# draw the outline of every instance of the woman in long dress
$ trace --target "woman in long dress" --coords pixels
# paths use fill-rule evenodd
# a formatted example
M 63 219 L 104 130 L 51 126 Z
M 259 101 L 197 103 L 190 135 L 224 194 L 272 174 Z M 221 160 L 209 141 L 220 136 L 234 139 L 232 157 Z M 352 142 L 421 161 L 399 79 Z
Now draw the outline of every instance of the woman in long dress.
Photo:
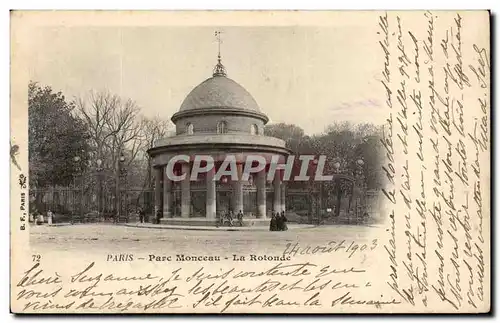
M 287 231 L 288 229 L 287 225 L 286 221 L 287 223 L 287 217 L 286 219 L 285 213 L 286 212 L 282 211 L 281 216 L 281 221 L 279 222 L 283 223 L 281 225 L 281 231 Z
M 53 213 L 50 209 L 47 213 L 47 215 L 48 225 L 52 225 L 53 221 Z
M 44 220 L 43 213 L 40 213 L 37 218 L 37 222 L 36 223 L 37 225 L 41 225 L 44 224 Z
M 277 221 L 276 217 L 274 213 L 272 213 L 272 217 L 270 221 L 270 231 L 277 231 Z
M 283 222 L 279 212 L 276 212 L 275 216 L 276 220 L 276 231 L 282 231 L 283 227 Z

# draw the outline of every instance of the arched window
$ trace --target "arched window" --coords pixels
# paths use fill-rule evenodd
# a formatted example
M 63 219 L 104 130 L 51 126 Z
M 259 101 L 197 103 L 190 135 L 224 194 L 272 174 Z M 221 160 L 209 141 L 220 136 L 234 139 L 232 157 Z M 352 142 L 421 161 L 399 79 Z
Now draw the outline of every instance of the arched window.
M 250 131 L 251 135 L 257 135 L 259 134 L 258 130 L 258 126 L 256 124 L 252 124 L 251 127 Z
M 192 123 L 187 123 L 186 126 L 187 131 L 186 129 L 186 131 L 188 135 L 192 135 L 194 132 L 194 127 Z
M 227 133 L 227 123 L 224 121 L 220 121 L 217 125 L 217 132 L 218 134 L 222 134 Z

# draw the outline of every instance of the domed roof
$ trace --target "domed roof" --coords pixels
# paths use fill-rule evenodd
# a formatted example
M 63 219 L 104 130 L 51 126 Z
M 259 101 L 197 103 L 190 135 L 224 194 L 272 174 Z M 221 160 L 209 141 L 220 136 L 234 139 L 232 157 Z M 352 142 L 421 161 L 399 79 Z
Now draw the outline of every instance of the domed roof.
M 261 112 L 257 103 L 248 91 L 236 82 L 226 76 L 213 74 L 214 76 L 206 80 L 194 88 L 187 96 L 183 102 L 179 112 L 205 108 L 233 108 L 257 112 Z

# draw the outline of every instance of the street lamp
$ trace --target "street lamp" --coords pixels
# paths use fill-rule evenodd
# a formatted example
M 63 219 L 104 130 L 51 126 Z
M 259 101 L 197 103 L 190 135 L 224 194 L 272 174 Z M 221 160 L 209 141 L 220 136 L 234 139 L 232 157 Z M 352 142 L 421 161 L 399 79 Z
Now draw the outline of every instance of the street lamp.
M 102 216 L 101 215 L 102 207 L 102 181 L 101 174 L 100 174 L 103 169 L 102 164 L 103 163 L 101 159 L 99 157 L 96 161 L 96 168 L 98 184 L 98 217 Z
M 319 192 L 318 196 L 319 196 L 316 210 L 317 214 L 317 225 L 321 224 L 322 217 L 323 203 L 323 193 L 324 189 L 323 185 L 323 181 L 320 181 L 319 186 Z M 319 160 L 316 158 L 312 160 L 312 164 L 314 165 L 314 170 L 312 174 L 311 179 L 312 184 L 310 183 L 313 189 L 316 187 L 314 180 L 316 173 Z M 314 199 L 314 197 L 311 198 Z
M 125 161 L 125 156 L 121 153 L 118 159 L 118 161 L 116 169 L 116 190 L 115 194 L 116 198 L 116 216 L 114 219 L 115 222 L 119 222 L 118 221 L 121 215 L 121 199 L 120 184 L 120 180 L 122 175 L 122 166 Z
M 96 162 L 97 167 L 96 170 L 98 171 L 102 171 L 101 164 L 102 166 L 102 161 L 101 159 L 97 159 Z
M 341 180 L 338 178 L 333 182 L 334 186 L 333 194 L 335 194 L 336 201 L 335 204 L 335 212 L 333 213 L 334 217 L 339 217 L 340 213 L 342 194 L 342 184 Z M 335 175 L 336 174 L 340 174 L 345 172 L 345 167 L 342 167 L 341 159 L 337 157 L 333 165 Z
M 76 192 L 77 188 L 76 183 L 76 178 L 81 172 L 80 163 L 81 159 L 80 156 L 74 156 L 73 159 L 75 166 L 75 171 L 73 175 L 73 212 L 72 210 L 70 222 L 72 225 L 74 222 L 73 216 L 76 211 Z M 82 207 L 81 205 L 82 201 L 80 201 L 80 214 L 82 211 Z M 82 186 L 83 188 L 83 184 L 82 182 Z M 83 179 L 82 178 L 82 181 L 83 183 Z M 83 174 L 82 177 L 83 178 Z
M 356 217 L 358 220 L 361 212 L 362 214 L 362 210 L 361 210 L 363 206 L 362 199 L 364 200 L 364 195 L 366 194 L 365 189 L 365 182 L 364 171 L 363 167 L 365 164 L 364 160 L 361 158 L 357 160 L 356 159 L 356 163 L 357 169 L 355 174 L 356 182 L 358 188 L 357 189 L 361 196 L 356 197 Z
M 357 168 L 355 172 L 356 178 L 356 179 L 360 180 L 363 179 L 362 176 L 364 172 L 364 170 L 363 168 L 365 164 L 364 160 L 361 158 L 357 160 L 356 159 L 356 164 Z

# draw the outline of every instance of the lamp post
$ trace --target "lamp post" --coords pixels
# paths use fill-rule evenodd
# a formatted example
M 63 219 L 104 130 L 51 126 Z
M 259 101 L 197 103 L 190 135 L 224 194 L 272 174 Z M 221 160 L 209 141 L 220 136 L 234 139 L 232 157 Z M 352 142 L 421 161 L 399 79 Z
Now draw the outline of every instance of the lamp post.
M 102 208 L 102 182 L 101 173 L 103 169 L 102 166 L 102 161 L 99 157 L 96 161 L 96 170 L 98 189 L 98 205 L 97 209 L 98 216 L 100 219 Z
M 76 205 L 75 198 L 77 189 L 76 180 L 76 176 L 80 176 L 81 195 L 80 197 L 79 210 L 80 216 L 82 216 L 83 210 L 83 204 L 82 206 L 83 200 L 83 169 L 81 166 L 81 157 L 79 156 L 74 156 L 73 160 L 75 164 L 75 171 L 73 179 L 73 203 L 74 209 L 72 213 L 70 221 L 72 225 L 74 223 L 73 214 L 75 213 L 76 209 Z
M 70 223 L 72 224 L 74 223 L 73 216 L 76 211 L 76 197 L 75 199 L 76 191 L 76 184 L 77 170 L 78 164 L 80 160 L 80 158 L 79 156 L 75 156 L 73 159 L 73 160 L 75 164 L 75 170 L 73 174 L 73 190 L 72 199 L 73 209 L 71 214 Z
M 339 217 L 340 215 L 340 210 L 342 194 L 342 189 L 341 184 L 342 186 L 342 181 L 338 178 L 336 178 L 336 179 L 333 184 L 334 184 L 334 192 L 336 200 L 335 207 L 334 217 Z M 335 174 L 339 174 L 343 172 L 342 171 L 341 169 L 342 165 L 338 158 L 336 158 L 336 160 L 334 164 L 333 165 L 333 170 Z
M 355 174 L 356 188 L 357 193 L 356 200 L 356 219 L 360 218 L 359 217 L 360 207 L 361 209 L 362 205 L 360 205 L 361 201 L 361 197 L 360 195 L 364 194 L 363 190 L 365 185 L 363 166 L 365 165 L 364 160 L 361 158 L 356 161 L 356 166 L 357 166 Z
M 318 226 L 321 222 L 322 218 L 323 202 L 323 193 L 324 189 L 323 185 L 323 181 L 320 181 L 319 186 L 318 200 L 317 209 L 316 211 L 318 216 L 317 219 L 317 224 Z M 314 170 L 312 173 L 311 180 L 314 182 L 315 175 L 317 170 L 317 166 L 319 161 L 316 158 L 312 160 L 312 164 L 314 165 Z M 313 187 L 317 186 L 313 184 Z
M 125 203 L 124 205 L 122 201 L 122 207 L 125 213 L 125 220 L 128 224 L 129 219 L 128 206 L 128 190 L 127 192 L 128 184 L 127 177 L 128 173 L 127 169 L 124 164 L 125 160 L 123 158 L 121 170 L 121 174 L 123 178 L 122 180 L 123 186 L 122 187 L 123 192 L 122 196 L 124 197 Z
M 115 191 L 116 201 L 116 215 L 114 218 L 114 223 L 118 222 L 118 221 L 121 216 L 121 198 L 120 185 L 120 181 L 122 174 L 122 165 L 125 161 L 125 157 L 122 153 L 120 156 L 117 162 L 116 169 L 116 188 L 115 186 L 116 192 Z

